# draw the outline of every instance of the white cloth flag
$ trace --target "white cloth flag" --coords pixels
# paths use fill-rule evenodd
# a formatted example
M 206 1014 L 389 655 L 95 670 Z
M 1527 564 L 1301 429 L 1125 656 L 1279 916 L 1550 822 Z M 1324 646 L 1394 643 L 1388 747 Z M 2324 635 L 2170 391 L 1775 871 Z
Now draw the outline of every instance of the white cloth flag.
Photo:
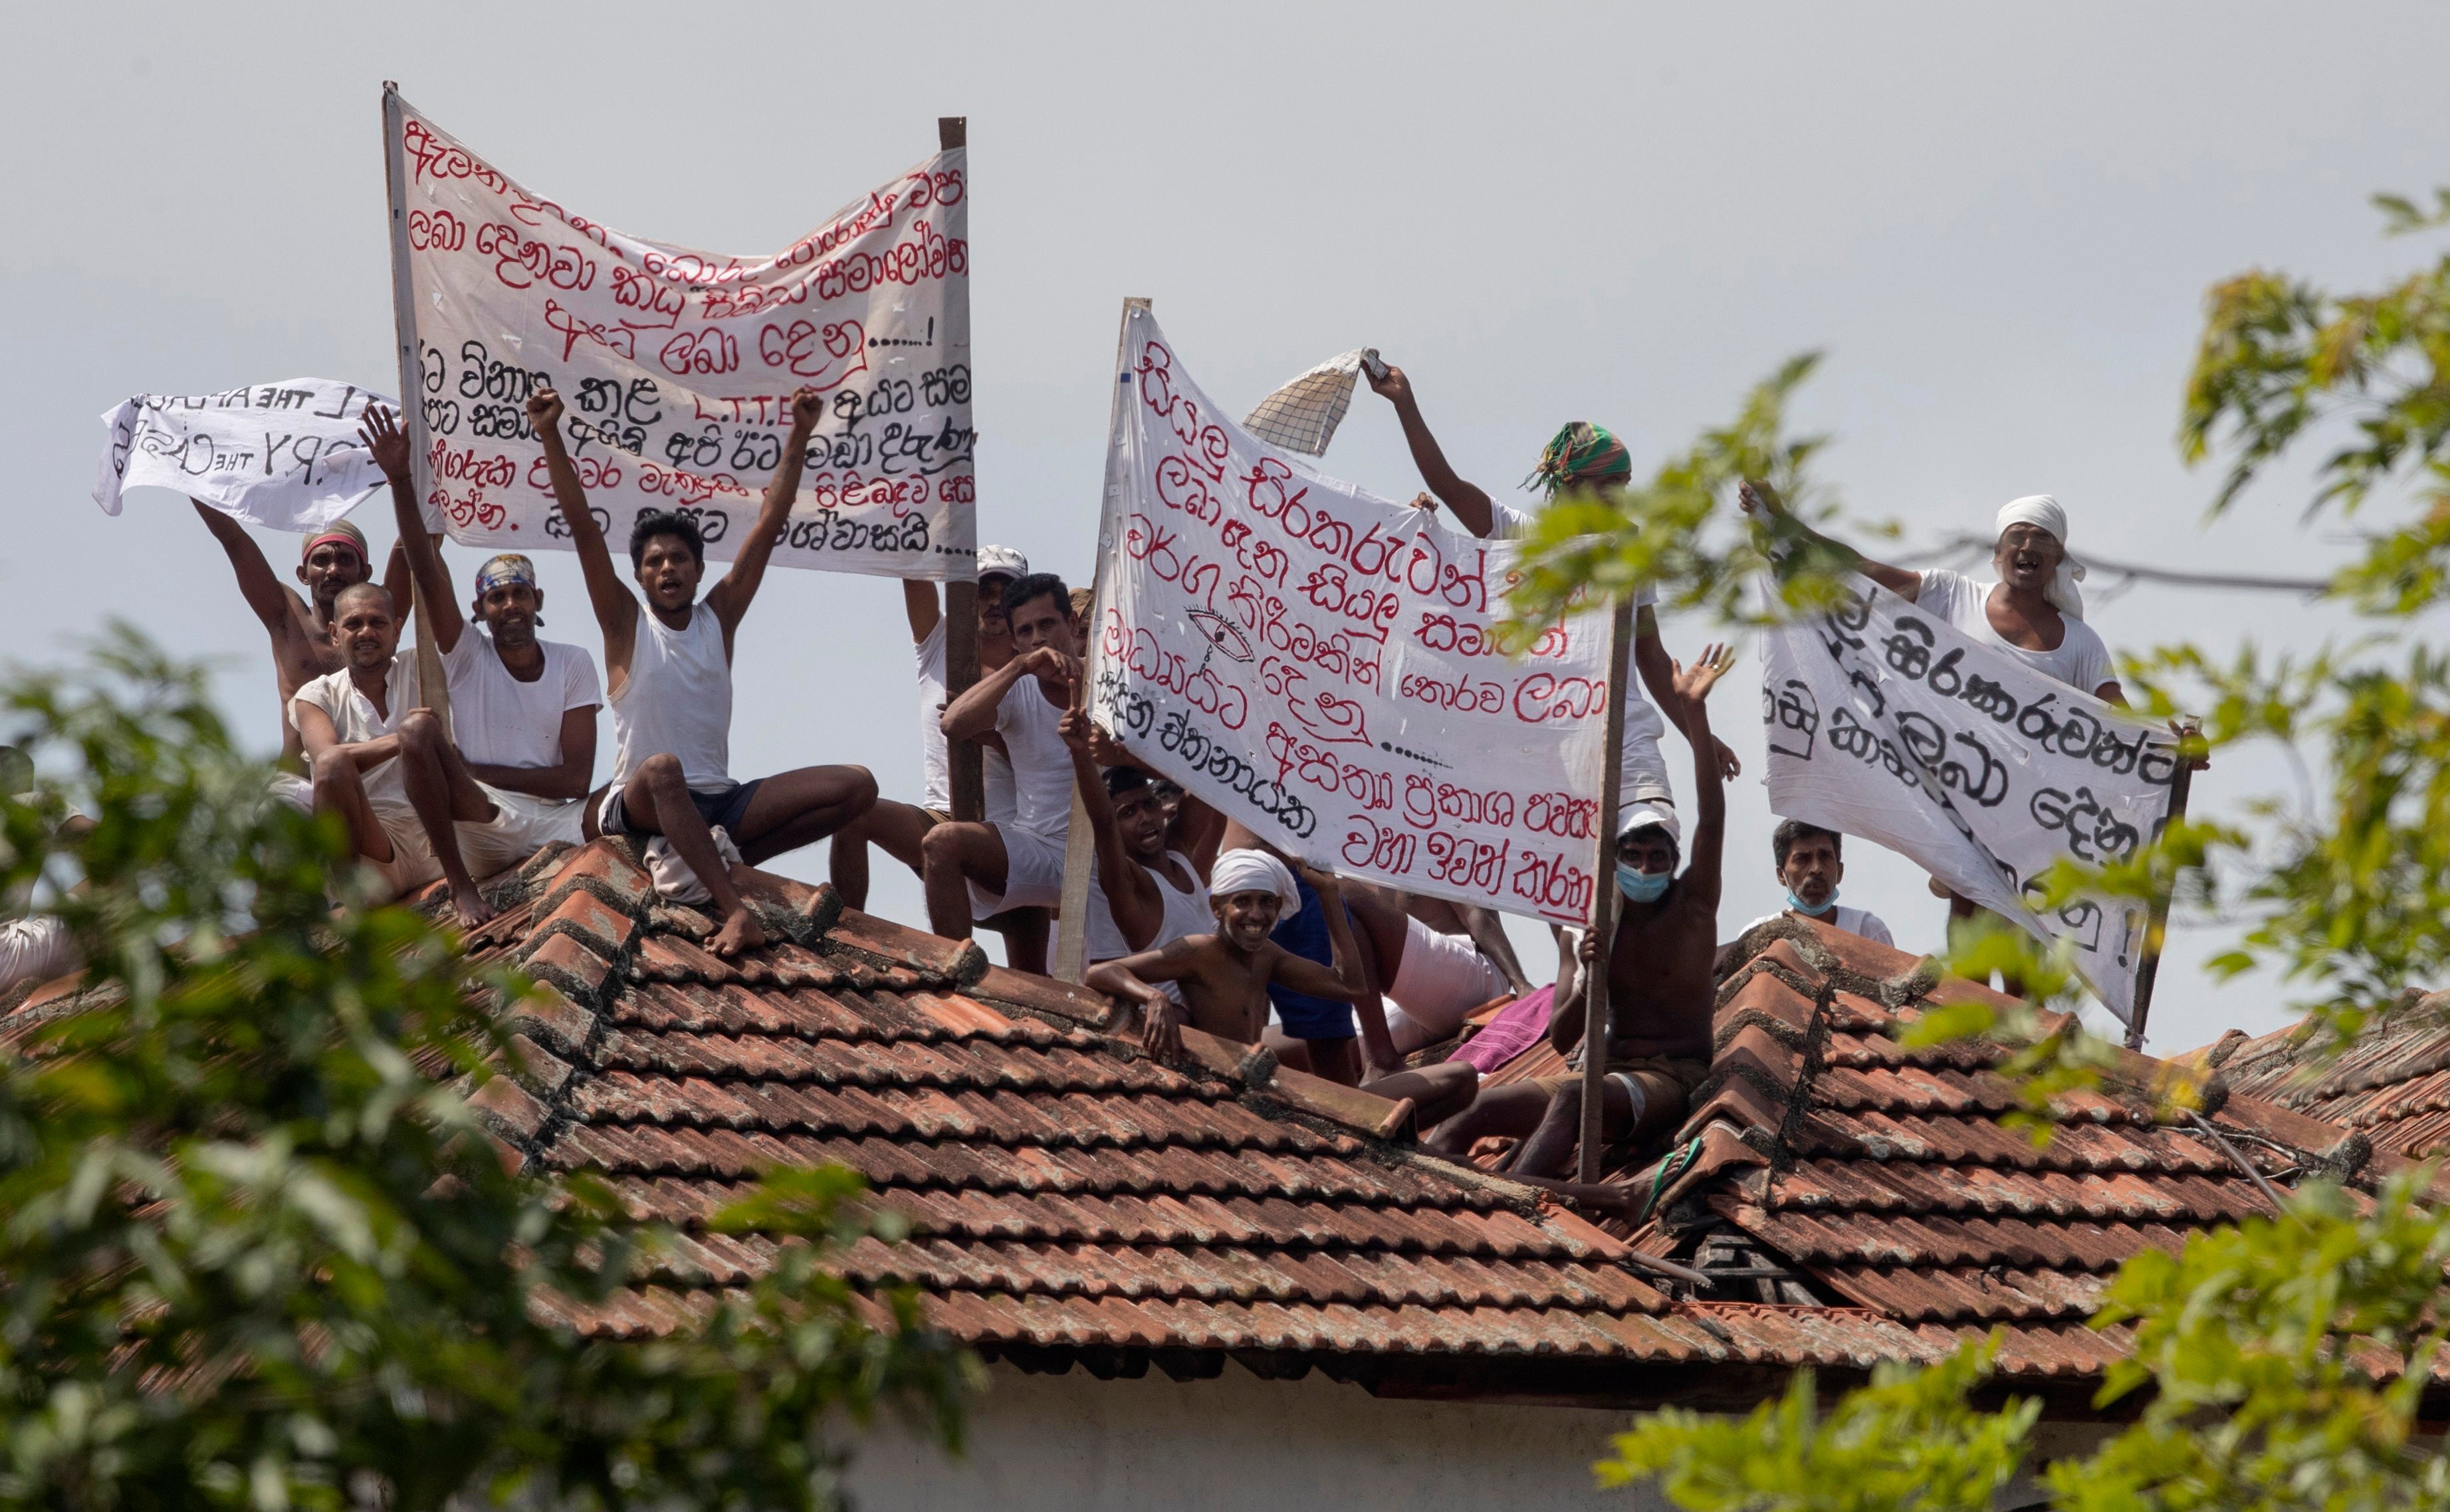
M 1518 661 L 1496 649 L 1515 548 L 1442 530 L 1431 514 L 1363 494 L 1259 441 L 1221 414 L 1196 388 L 1144 307 L 1127 316 L 1107 483 L 1112 549 L 1102 558 L 1089 669 L 1095 717 L 1137 755 L 1266 841 L 1321 866 L 1414 891 L 1569 922 L 1585 920 L 1590 903 L 1605 694 L 1606 614 L 1582 613 L 1546 629 Z
M 1262 399 L 1243 421 L 1245 429 L 1268 445 L 1314 456 L 1323 455 L 1349 409 L 1365 349 L 1353 349 L 1306 371 Z
M 965 148 L 942 151 L 858 200 L 779 252 L 746 258 L 700 252 L 621 234 L 531 193 L 412 110 L 403 117 L 404 193 L 431 481 L 427 503 L 456 541 L 499 550 L 569 549 L 523 399 L 548 383 L 565 398 L 570 445 L 593 509 L 619 555 L 639 514 L 673 510 L 696 520 L 713 558 L 729 558 L 753 521 L 789 426 L 789 395 L 805 384 L 826 401 L 776 565 L 908 577 L 967 579 L 975 558 Z M 777 193 L 806 178 L 798 169 L 777 167 Z
M 126 488 L 154 486 L 176 490 L 251 525 L 308 533 L 339 519 L 386 481 L 357 433 L 368 404 L 397 408 L 394 400 L 357 386 L 321 378 L 298 378 L 200 396 L 136 395 L 101 417 L 107 434 L 92 496 L 107 514 L 119 514 Z
M 1773 811 L 1901 852 L 1960 895 L 2020 923 L 2044 941 L 2064 941 L 2094 995 L 2122 1021 L 2130 1021 L 2148 920 L 2144 909 L 2127 901 L 2083 900 L 2038 914 L 2043 876 L 2061 859 L 2097 865 L 2128 857 L 2165 826 L 2179 764 L 2174 736 L 1975 641 L 1859 576 L 1844 604 L 1774 631 L 1765 639 L 1762 696 L 1768 750 L 1766 781 Z

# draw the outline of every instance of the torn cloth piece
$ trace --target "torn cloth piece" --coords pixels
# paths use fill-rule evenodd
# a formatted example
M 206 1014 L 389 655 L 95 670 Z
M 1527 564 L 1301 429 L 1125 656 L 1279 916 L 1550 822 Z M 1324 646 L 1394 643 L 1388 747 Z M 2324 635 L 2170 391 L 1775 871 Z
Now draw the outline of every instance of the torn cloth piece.
M 1245 419 L 1244 428 L 1271 445 L 1310 456 L 1322 456 L 1349 408 L 1365 349 L 1354 349 L 1312 367 L 1263 398 Z

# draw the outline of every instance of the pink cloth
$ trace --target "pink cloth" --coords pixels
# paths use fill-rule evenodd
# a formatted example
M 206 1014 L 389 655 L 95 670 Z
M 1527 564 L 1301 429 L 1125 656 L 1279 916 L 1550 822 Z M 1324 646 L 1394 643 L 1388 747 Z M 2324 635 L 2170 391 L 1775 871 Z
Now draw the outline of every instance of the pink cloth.
M 1500 1011 L 1493 1019 L 1448 1058 L 1470 1063 L 1483 1075 L 1489 1075 L 1541 1039 L 1547 1028 L 1553 1005 L 1554 984 L 1518 998 Z

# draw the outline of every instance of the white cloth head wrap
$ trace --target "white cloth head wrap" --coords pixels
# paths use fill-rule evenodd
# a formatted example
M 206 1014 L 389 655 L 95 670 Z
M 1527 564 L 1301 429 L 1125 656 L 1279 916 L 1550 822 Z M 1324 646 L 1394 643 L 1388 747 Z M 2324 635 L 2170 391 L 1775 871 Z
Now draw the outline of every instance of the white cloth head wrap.
M 1300 908 L 1300 896 L 1292 871 L 1275 857 L 1258 849 L 1243 848 L 1220 852 L 1213 866 L 1210 881 L 1210 895 L 1221 899 L 1235 893 L 1274 891 L 1282 902 L 1281 917 L 1290 917 Z
M 1671 806 L 1652 801 L 1640 801 L 1626 804 L 1621 809 L 1618 835 L 1619 840 L 1638 829 L 1648 826 L 1662 827 L 1681 849 L 1681 823 L 1676 812 Z
M 2033 524 L 2052 536 L 2062 546 L 2063 557 L 2045 591 L 2046 598 L 2063 612 L 2080 620 L 2084 618 L 2083 599 L 2078 585 L 2087 574 L 2083 565 L 2065 553 L 2068 543 L 2067 513 L 2051 495 L 2042 494 L 2015 498 L 1999 510 L 1994 530 L 1994 541 L 2013 524 Z

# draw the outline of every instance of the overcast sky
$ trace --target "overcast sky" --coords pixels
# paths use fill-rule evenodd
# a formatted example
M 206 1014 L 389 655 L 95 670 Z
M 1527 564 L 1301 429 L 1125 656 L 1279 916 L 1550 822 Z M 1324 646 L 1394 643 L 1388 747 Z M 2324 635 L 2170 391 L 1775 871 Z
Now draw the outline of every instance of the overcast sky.
M 2380 239 L 2366 195 L 2449 181 L 2450 91 L 2390 66 L 2450 49 L 2450 10 L 2425 6 L 1670 7 L 632 7 L 609 1 L 543 18 L 522 7 L 38 7 L 15 14 L 0 74 L 9 234 L 0 240 L 0 414 L 6 414 L 14 549 L 0 556 L 0 648 L 16 659 L 52 659 L 115 613 L 220 668 L 223 700 L 250 740 L 271 750 L 277 715 L 266 647 L 205 532 L 175 495 L 140 492 L 114 521 L 88 500 L 103 412 L 134 391 L 199 392 L 308 374 L 395 388 L 379 107 L 382 80 L 533 189 L 629 232 L 726 252 L 771 249 L 933 147 L 938 114 L 970 117 L 980 533 L 1077 580 L 1088 572 L 1118 300 L 1145 294 L 1204 388 L 1237 409 L 1314 360 L 1366 342 L 1406 367 L 1459 470 L 1504 496 L 1564 418 L 1616 427 L 1643 469 L 1730 412 L 1745 387 L 1801 348 L 1830 353 L 1797 418 L 1838 436 L 1823 470 L 1858 514 L 1897 519 L 1917 542 L 1982 529 L 2009 496 L 2055 493 L 2080 552 L 2244 571 L 2315 572 L 2341 558 L 2336 523 L 2303 524 L 2304 488 L 2284 478 L 2207 528 L 2211 477 L 2183 469 L 2171 440 L 2206 285 L 2256 263 L 2355 287 L 2401 271 L 2430 249 Z M 733 766 L 742 775 L 824 760 L 869 765 L 890 797 L 917 798 L 917 713 L 898 591 L 887 581 L 778 571 L 742 630 Z M 2344 623 L 2287 599 L 2142 587 L 2092 614 L 2112 648 L 2308 644 Z M 2264 976 L 2215 987 L 2199 967 L 2230 930 L 2188 922 L 2174 935 L 2151 1040 L 2164 1053 L 2285 1021 L 2287 987 Z M 1724 934 L 1779 904 L 1747 688 L 1719 722 L 1750 768 L 1734 791 Z M 1860 846 L 1843 895 L 1886 916 L 1907 949 L 1937 948 L 1943 914 L 1909 863 Z M 1390 413 L 1364 391 L 1324 466 L 1390 497 L 1417 488 Z M 2276 757 L 2230 756 L 2196 786 L 2199 813 L 2291 785 Z M 549 634 L 596 648 L 573 557 L 548 556 Z M 921 921 L 917 882 L 880 857 L 875 908 Z M 1668 646 L 1688 656 L 1705 628 L 1668 622 Z M 820 878 L 822 847 L 779 864 Z

